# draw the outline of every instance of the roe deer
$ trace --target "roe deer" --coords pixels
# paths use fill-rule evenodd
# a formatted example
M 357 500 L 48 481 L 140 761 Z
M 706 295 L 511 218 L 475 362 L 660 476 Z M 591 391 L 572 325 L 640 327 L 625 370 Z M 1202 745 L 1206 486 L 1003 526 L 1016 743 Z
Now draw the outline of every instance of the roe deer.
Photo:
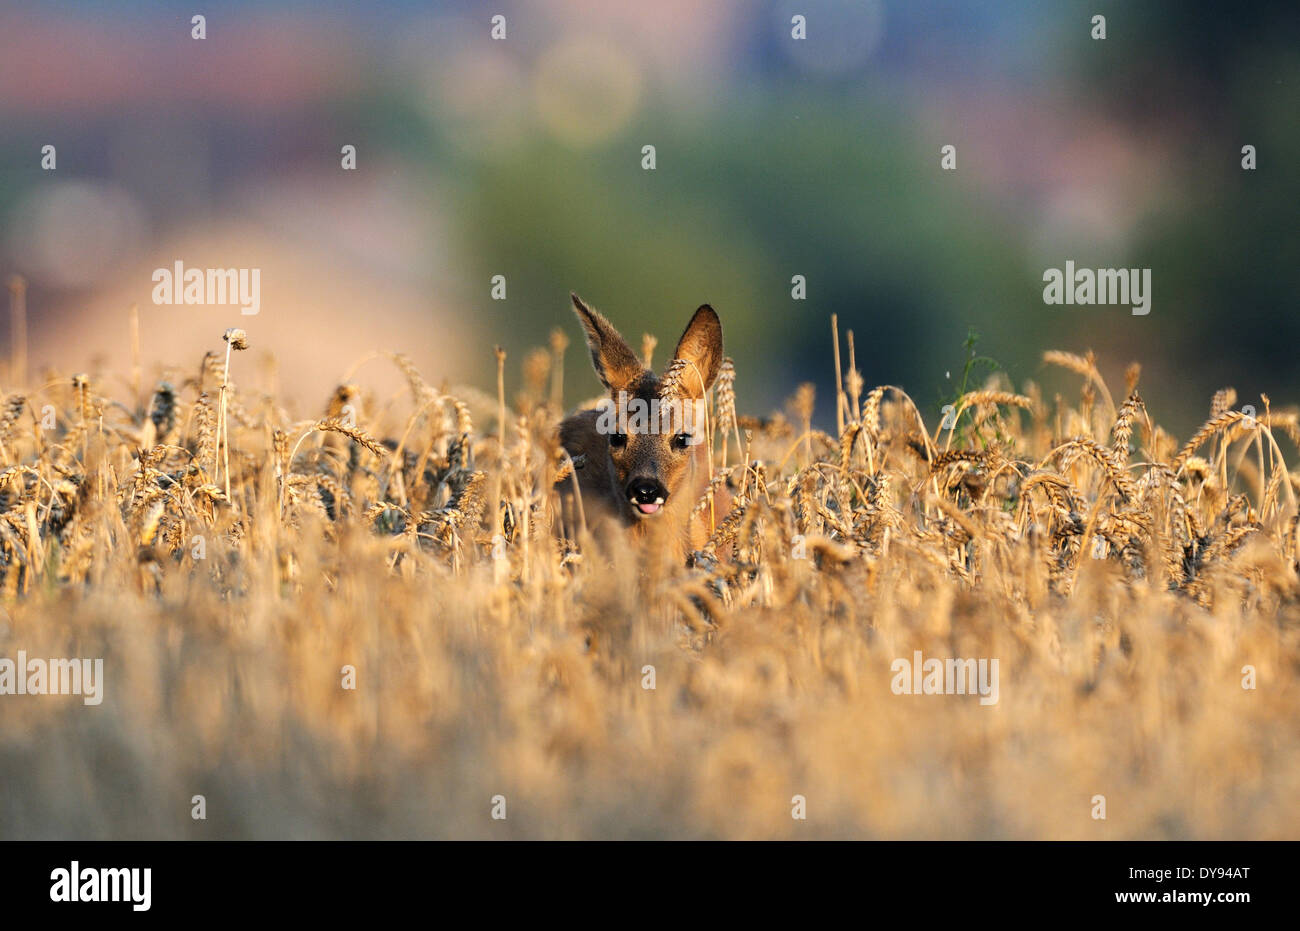
M 710 452 L 705 439 L 704 398 L 717 377 L 722 360 L 722 329 L 717 314 L 707 304 L 698 308 L 685 329 L 662 378 L 646 368 L 610 322 L 573 293 L 572 301 L 586 336 L 596 374 L 610 395 L 598 408 L 575 411 L 560 424 L 560 442 L 575 464 L 582 514 L 589 525 L 624 527 L 632 534 L 651 539 L 680 560 L 706 542 L 711 529 L 709 509 L 693 516 L 694 505 L 709 485 Z M 569 525 L 575 517 L 571 478 L 558 483 Z

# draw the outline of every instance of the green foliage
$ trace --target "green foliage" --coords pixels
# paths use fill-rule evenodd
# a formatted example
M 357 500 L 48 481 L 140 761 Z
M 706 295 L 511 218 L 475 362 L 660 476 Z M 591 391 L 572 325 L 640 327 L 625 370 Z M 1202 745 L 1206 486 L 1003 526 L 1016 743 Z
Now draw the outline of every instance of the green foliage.
M 946 394 L 941 388 L 939 404 L 941 412 L 951 404 L 954 414 L 961 398 L 969 391 L 976 390 L 976 383 L 971 380 L 974 373 L 983 369 L 989 373 L 1006 371 L 1003 365 L 992 357 L 978 354 L 977 347 L 981 336 L 974 326 L 969 326 L 967 335 L 962 344 L 963 360 L 960 382 L 950 387 Z M 973 421 L 972 411 L 968 408 L 951 425 L 955 440 L 965 435 L 960 432 L 961 420 L 969 413 Z

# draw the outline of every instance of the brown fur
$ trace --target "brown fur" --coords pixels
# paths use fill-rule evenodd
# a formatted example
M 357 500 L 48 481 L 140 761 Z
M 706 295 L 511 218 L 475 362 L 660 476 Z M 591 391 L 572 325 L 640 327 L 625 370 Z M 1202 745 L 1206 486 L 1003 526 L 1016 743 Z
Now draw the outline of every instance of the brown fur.
M 625 445 L 618 446 L 597 428 L 600 411 L 591 408 L 574 412 L 560 424 L 560 443 L 579 466 L 576 472 L 581 499 L 581 512 L 590 528 L 600 533 L 614 527 L 652 545 L 663 546 L 679 561 L 684 561 L 687 553 L 703 546 L 709 535 L 709 511 L 692 515 L 696 503 L 707 487 L 710 473 L 709 452 L 706 441 L 680 448 L 672 436 L 657 432 L 629 430 Z M 621 394 L 644 401 L 663 400 L 664 379 L 646 368 L 608 320 L 572 294 L 573 306 L 584 328 L 596 373 L 615 403 Z M 719 318 L 709 305 L 702 305 L 690 320 L 669 362 L 669 369 L 680 359 L 678 389 L 682 397 L 701 402 L 717 376 L 722 358 L 722 332 Z M 659 513 L 642 517 L 629 499 L 629 486 L 638 482 L 658 484 L 666 493 Z M 570 478 L 557 486 L 565 499 L 566 522 L 571 528 L 578 513 L 572 498 L 573 483 Z

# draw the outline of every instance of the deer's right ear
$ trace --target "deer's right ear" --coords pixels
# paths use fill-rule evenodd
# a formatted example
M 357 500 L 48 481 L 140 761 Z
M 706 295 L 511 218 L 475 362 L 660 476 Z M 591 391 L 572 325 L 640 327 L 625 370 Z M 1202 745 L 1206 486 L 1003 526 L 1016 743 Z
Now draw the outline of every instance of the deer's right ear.
M 642 364 L 614 327 L 602 314 L 585 304 L 575 293 L 570 293 L 576 313 L 584 328 L 596 373 L 611 394 L 627 388 L 644 372 Z

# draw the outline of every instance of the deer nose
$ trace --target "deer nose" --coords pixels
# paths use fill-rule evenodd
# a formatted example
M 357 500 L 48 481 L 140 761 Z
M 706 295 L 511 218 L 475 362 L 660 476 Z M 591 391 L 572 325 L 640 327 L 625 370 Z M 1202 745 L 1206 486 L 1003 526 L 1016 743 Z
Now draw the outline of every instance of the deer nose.
M 668 492 L 660 482 L 647 479 L 635 479 L 627 485 L 627 493 L 629 501 L 639 510 L 643 513 L 655 513 L 668 497 Z

